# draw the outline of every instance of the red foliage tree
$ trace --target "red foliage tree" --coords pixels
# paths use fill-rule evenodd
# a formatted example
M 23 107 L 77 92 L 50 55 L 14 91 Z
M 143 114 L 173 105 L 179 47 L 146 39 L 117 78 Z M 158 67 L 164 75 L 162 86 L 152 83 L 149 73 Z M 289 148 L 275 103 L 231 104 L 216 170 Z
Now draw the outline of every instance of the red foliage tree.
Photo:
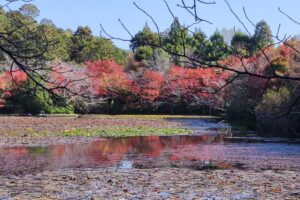
M 200 101 L 204 104 L 208 103 L 211 99 L 213 95 L 210 94 L 222 86 L 227 78 L 227 73 L 214 71 L 214 70 L 210 68 L 206 69 L 201 68 L 195 69 L 187 69 L 182 67 L 176 66 L 172 66 L 169 71 L 167 79 L 167 85 L 165 93 L 172 96 L 168 97 L 176 101 L 182 101 L 188 104 L 195 100 Z
M 142 77 L 139 83 L 138 84 L 140 87 L 140 91 L 139 93 L 142 99 L 152 102 L 156 100 L 161 94 L 162 90 L 165 85 L 165 80 L 164 75 L 160 72 L 149 70 L 148 70 L 144 72 Z
M 116 96 L 120 94 L 122 92 L 126 92 L 131 90 L 132 82 L 128 77 L 122 66 L 110 60 L 105 60 L 101 61 L 89 62 L 87 64 L 87 74 L 91 81 L 91 92 L 95 95 L 100 97 L 111 96 Z
M 22 72 L 24 71 L 17 70 L 13 70 L 15 71 L 7 71 L 0 74 L 0 107 L 4 107 L 6 103 L 6 99 L 16 94 L 24 85 L 27 81 L 28 79 L 26 73 Z

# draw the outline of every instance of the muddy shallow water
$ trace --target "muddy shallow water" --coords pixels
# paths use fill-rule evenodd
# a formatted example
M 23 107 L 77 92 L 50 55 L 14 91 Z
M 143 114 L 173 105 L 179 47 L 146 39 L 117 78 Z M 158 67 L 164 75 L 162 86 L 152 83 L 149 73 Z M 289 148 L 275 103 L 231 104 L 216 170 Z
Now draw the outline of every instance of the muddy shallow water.
M 195 130 L 195 134 L 182 136 L 150 136 L 102 139 L 91 141 L 87 141 L 83 143 L 37 146 L 0 147 L 0 174 L 28 174 L 45 171 L 45 170 L 87 168 L 100 168 L 111 167 L 123 169 L 140 168 L 165 168 L 169 167 L 184 168 L 189 168 L 198 170 L 213 169 L 248 169 L 265 170 L 269 169 L 274 170 L 300 170 L 300 145 L 299 141 L 285 139 L 256 137 L 253 133 L 248 136 L 242 131 L 232 132 L 228 124 L 212 120 L 194 119 L 174 119 L 174 121 L 182 123 L 182 127 L 191 128 Z
M 168 119 L 173 123 L 179 124 L 183 127 L 194 129 L 194 135 L 176 136 L 152 136 L 102 139 L 64 144 L 52 145 L 18 146 L 0 147 L 0 198 L 15 197 L 30 199 L 45 197 L 52 199 L 118 199 L 122 198 L 127 199 L 227 199 L 296 199 L 300 198 L 300 182 L 299 178 L 300 166 L 300 142 L 294 139 L 266 138 L 260 137 L 251 131 L 242 131 L 219 120 L 189 119 Z

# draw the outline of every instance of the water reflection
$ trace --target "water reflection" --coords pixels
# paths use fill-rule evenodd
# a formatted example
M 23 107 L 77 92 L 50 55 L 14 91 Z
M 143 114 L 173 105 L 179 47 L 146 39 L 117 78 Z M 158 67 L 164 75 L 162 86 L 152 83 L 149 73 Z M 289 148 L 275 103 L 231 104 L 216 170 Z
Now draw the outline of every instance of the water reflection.
M 221 119 L 216 118 L 206 119 L 188 118 L 168 118 L 167 121 L 172 121 L 180 123 L 182 127 L 195 129 L 199 130 L 197 129 L 226 129 L 230 128 L 230 125 L 223 120 Z
M 14 173 L 15 174 L 25 174 L 48 170 L 89 167 L 114 167 L 124 169 L 136 167 L 141 168 L 164 167 L 188 167 L 196 169 L 209 169 L 220 168 L 225 169 L 245 166 L 249 167 L 258 166 L 264 168 L 269 168 L 290 167 L 298 169 L 300 165 L 300 146 L 296 144 L 270 143 L 266 144 L 254 142 L 254 143 L 231 142 L 227 134 L 207 134 L 205 135 L 160 137 L 158 136 L 124 138 L 100 140 L 84 144 L 77 144 L 59 145 L 43 147 L 26 147 L 0 148 L 0 174 Z

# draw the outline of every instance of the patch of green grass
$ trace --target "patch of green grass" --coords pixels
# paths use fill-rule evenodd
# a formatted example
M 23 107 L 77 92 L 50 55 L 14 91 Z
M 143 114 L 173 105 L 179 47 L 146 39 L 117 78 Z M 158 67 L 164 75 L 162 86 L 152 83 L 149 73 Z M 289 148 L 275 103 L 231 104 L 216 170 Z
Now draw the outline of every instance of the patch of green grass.
M 100 128 L 92 130 L 78 129 L 65 130 L 62 134 L 63 136 L 70 137 L 84 136 L 85 137 L 118 137 L 139 136 L 161 135 L 184 135 L 192 133 L 192 131 L 188 129 L 182 128 L 162 128 L 144 127 L 140 126 L 142 127 L 124 127 L 104 128 Z
M 32 137 L 43 137 L 51 135 L 48 131 L 37 131 L 31 128 L 25 128 L 23 132 L 19 133 L 18 131 L 10 131 L 5 134 L 5 136 L 14 137 L 20 136 L 25 137 L 29 136 Z

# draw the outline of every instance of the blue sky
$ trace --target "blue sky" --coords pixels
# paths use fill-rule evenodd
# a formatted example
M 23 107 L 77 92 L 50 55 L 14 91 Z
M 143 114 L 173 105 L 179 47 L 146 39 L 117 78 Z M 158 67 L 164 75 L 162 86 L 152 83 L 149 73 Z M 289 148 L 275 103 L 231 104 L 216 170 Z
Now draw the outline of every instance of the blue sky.
M 93 35 L 100 35 L 100 22 L 104 26 L 107 31 L 113 35 L 125 38 L 130 38 L 126 32 L 118 22 L 119 17 L 125 23 L 128 28 L 133 34 L 142 29 L 146 20 L 153 29 L 154 27 L 150 19 L 134 7 L 133 2 L 134 1 L 141 7 L 148 11 L 157 21 L 161 30 L 167 29 L 172 21 L 172 17 L 165 6 L 163 0 L 73 0 L 34 0 L 33 2 L 41 11 L 39 19 L 46 18 L 51 19 L 57 26 L 65 29 L 70 28 L 74 30 L 80 25 L 88 25 L 93 31 Z M 271 27 L 272 31 L 276 32 L 278 24 L 282 24 L 281 33 L 285 33 L 293 35 L 300 33 L 300 26 L 295 24 L 279 13 L 278 8 L 279 7 L 300 22 L 300 15 L 298 10 L 300 7 L 300 0 L 228 0 L 232 7 L 241 18 L 246 22 L 242 8 L 245 7 L 250 18 L 255 22 L 257 22 L 262 19 L 266 20 Z M 224 0 L 216 0 L 216 5 L 201 5 L 199 8 L 200 17 L 204 18 L 214 23 L 212 25 L 203 22 L 198 26 L 208 35 L 212 34 L 217 28 L 222 29 L 223 27 L 230 28 L 241 28 L 241 26 L 231 13 L 226 5 Z M 173 11 L 179 18 L 182 23 L 190 24 L 194 19 L 184 11 L 176 6 L 182 0 L 167 0 Z M 114 41 L 116 45 L 122 48 L 128 49 L 128 43 L 118 41 Z M 17 3 L 11 5 L 11 8 L 16 9 L 21 5 Z M 254 28 L 248 23 L 245 23 L 252 32 Z

